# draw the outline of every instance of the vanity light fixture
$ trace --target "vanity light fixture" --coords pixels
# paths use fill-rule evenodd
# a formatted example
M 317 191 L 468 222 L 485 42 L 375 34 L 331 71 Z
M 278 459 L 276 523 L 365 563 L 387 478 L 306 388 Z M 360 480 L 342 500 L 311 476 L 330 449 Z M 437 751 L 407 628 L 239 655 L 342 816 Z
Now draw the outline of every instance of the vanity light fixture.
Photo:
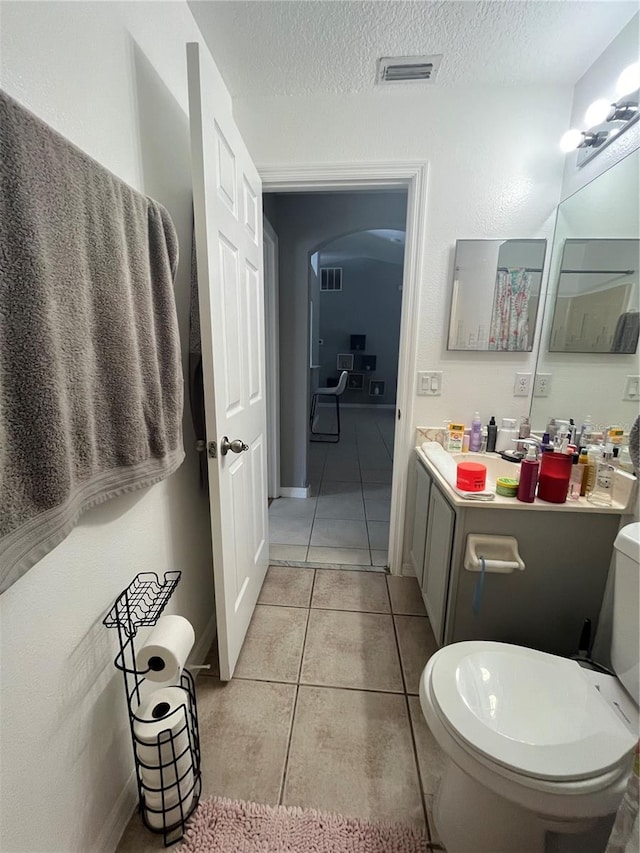
M 615 138 L 639 118 L 640 90 L 640 63 L 636 62 L 624 69 L 617 80 L 616 87 L 617 101 L 613 103 L 604 98 L 597 99 L 588 108 L 585 115 L 586 130 L 571 129 L 564 134 L 560 141 L 561 150 L 567 153 L 578 148 L 577 166 L 582 166 L 594 157 Z

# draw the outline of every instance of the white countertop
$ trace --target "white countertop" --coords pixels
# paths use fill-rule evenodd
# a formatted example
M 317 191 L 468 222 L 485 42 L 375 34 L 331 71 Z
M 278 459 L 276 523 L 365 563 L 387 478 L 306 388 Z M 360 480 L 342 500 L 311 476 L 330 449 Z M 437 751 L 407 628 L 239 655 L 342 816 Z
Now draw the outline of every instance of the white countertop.
M 610 506 L 600 506 L 593 504 L 583 497 L 560 504 L 545 501 L 535 497 L 533 503 L 522 502 L 515 497 L 506 497 L 496 494 L 493 500 L 487 501 L 465 499 L 452 487 L 434 464 L 426 455 L 420 446 L 416 446 L 416 454 L 421 463 L 438 484 L 449 500 L 454 506 L 476 509 L 505 509 L 562 512 L 581 512 L 615 514 L 621 515 L 631 511 L 637 485 L 635 476 L 622 471 L 615 471 L 614 492 L 615 499 Z M 510 476 L 518 480 L 519 474 L 519 465 L 502 460 L 499 454 L 490 453 L 486 454 L 468 453 L 463 456 L 470 461 L 486 462 L 490 465 L 498 460 L 514 472 L 510 474 L 501 466 L 500 476 Z M 495 492 L 495 483 L 488 474 L 486 491 Z M 456 453 L 456 457 L 460 462 L 460 458 Z

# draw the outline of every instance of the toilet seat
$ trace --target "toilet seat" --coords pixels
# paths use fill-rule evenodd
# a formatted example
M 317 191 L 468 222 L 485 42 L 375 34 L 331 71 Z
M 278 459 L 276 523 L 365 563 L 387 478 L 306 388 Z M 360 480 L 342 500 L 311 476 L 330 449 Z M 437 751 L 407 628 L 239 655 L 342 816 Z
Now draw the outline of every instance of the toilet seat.
M 625 770 L 629 753 L 637 740 L 575 662 L 553 655 L 509 644 L 482 641 L 457 643 L 440 649 L 431 661 L 430 693 L 440 720 L 454 737 L 491 762 L 521 776 L 558 783 L 614 776 Z

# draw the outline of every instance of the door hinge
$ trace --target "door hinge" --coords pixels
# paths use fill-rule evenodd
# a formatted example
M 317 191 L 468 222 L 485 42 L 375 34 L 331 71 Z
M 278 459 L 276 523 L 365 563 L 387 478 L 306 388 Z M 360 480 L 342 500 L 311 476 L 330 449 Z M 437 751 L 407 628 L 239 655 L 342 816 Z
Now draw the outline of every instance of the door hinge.
M 397 414 L 397 420 L 400 421 L 401 417 L 401 411 L 398 407 Z
M 207 449 L 209 458 L 217 458 L 217 444 L 214 440 L 207 443 Z

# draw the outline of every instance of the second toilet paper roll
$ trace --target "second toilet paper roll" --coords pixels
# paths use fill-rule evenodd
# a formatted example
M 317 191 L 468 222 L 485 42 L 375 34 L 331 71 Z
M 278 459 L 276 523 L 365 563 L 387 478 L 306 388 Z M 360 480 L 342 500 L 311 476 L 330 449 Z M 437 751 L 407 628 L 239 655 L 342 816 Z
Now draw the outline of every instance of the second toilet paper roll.
M 146 643 L 140 648 L 136 656 L 136 665 L 139 671 L 144 672 L 147 679 L 159 683 L 178 682 L 183 668 L 195 641 L 195 632 L 188 620 L 178 615 L 166 615 L 161 617 L 147 639 Z
M 175 796 L 179 787 L 181 799 L 193 788 L 193 757 L 190 740 L 191 716 L 188 692 L 180 687 L 174 686 L 157 689 L 143 702 L 135 713 L 134 728 L 135 751 L 140 763 L 141 775 L 146 797 L 152 808 L 159 808 L 155 801 L 162 798 L 159 789 L 164 788 L 165 796 Z

